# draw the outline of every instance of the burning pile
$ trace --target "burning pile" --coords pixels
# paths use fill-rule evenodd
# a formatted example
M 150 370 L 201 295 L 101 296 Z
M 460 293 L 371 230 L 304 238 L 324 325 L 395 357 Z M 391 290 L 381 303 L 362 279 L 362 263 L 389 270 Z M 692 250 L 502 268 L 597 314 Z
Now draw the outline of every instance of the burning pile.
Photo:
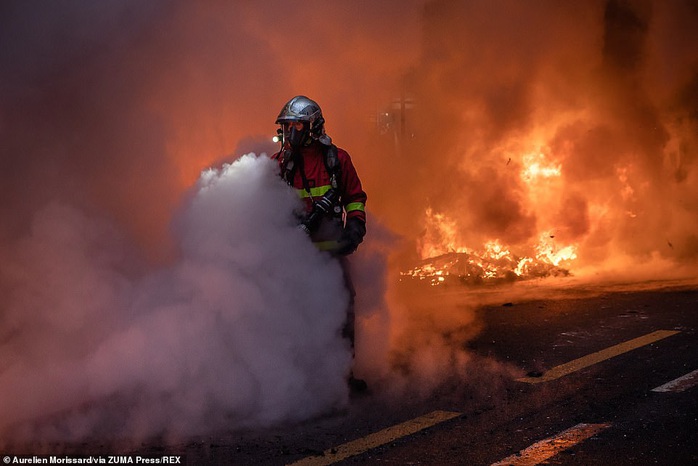
M 568 265 L 577 257 L 577 244 L 560 245 L 553 230 L 545 230 L 539 234 L 536 243 L 531 245 L 507 246 L 499 239 L 486 240 L 480 248 L 475 249 L 461 245 L 467 242 L 456 221 L 443 213 L 435 213 L 431 207 L 425 211 L 425 230 L 420 238 L 419 251 L 422 260 L 414 267 L 400 274 L 404 277 L 427 281 L 432 285 L 455 283 L 470 285 L 488 283 L 509 282 L 526 279 L 569 275 Z M 527 153 L 521 157 L 521 167 L 518 173 L 519 182 L 523 185 L 522 196 L 533 206 L 543 206 L 541 212 L 537 212 L 539 218 L 545 218 L 545 205 L 540 198 L 557 197 L 562 186 L 561 181 L 562 165 L 549 162 L 547 157 L 541 150 Z M 512 161 L 510 157 L 504 165 L 507 169 Z
M 552 236 L 541 237 L 541 242 L 536 246 L 534 255 L 516 255 L 497 241 L 488 242 L 481 251 L 460 250 L 456 252 L 450 252 L 422 260 L 418 265 L 408 271 L 402 272 L 401 276 L 428 282 L 432 285 L 451 284 L 477 285 L 487 283 L 498 283 L 552 276 L 566 276 L 570 271 L 563 266 L 576 258 L 575 246 L 569 246 L 559 249 L 554 245 Z

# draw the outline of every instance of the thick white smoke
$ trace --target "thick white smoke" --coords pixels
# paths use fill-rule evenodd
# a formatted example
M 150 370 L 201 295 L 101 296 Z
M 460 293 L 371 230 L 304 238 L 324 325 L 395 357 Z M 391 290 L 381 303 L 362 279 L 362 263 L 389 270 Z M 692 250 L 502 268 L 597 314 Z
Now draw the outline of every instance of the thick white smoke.
M 0 316 L 0 437 L 13 443 L 38 438 L 72 440 L 92 436 L 135 436 L 196 434 L 220 427 L 260 426 L 306 418 L 343 406 L 348 398 L 346 378 L 352 358 L 348 343 L 339 336 L 348 300 L 339 264 L 316 250 L 294 223 L 293 212 L 299 200 L 276 175 L 273 161 L 250 154 L 221 169 L 204 172 L 175 225 L 182 253 L 176 263 L 165 269 L 137 273 L 127 249 L 113 228 L 65 205 L 53 204 L 36 215 L 31 236 L 23 240 L 3 262 L 2 279 L 11 298 Z

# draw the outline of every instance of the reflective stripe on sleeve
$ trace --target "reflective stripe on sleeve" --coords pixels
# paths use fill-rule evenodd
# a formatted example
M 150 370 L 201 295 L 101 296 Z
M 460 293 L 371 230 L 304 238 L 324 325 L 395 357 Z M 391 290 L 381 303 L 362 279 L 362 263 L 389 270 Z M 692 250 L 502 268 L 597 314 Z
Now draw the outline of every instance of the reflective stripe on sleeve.
M 365 204 L 361 202 L 355 202 L 347 204 L 345 209 L 347 212 L 358 211 L 364 212 L 365 210 Z

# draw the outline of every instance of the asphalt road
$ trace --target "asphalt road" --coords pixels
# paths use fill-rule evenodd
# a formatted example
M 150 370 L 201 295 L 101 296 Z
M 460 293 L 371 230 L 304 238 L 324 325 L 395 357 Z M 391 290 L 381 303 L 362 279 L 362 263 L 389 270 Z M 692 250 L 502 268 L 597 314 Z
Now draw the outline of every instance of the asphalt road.
M 173 454 L 183 464 L 281 465 L 294 464 L 482 465 L 503 464 L 625 465 L 698 465 L 698 372 L 698 287 L 650 285 L 644 291 L 625 288 L 559 290 L 540 299 L 529 293 L 517 298 L 498 288 L 481 292 L 475 318 L 483 327 L 476 337 L 459 342 L 470 357 L 466 376 L 450 377 L 429 394 L 386 397 L 379 388 L 353 397 L 348 410 L 298 424 L 251 432 L 224 432 L 163 447 L 154 441 L 123 454 L 156 457 Z M 473 293 L 455 290 L 434 293 L 433 304 L 473 300 Z M 683 376 L 686 380 L 668 388 L 664 385 Z
M 477 317 L 485 326 L 476 338 L 463 343 L 472 359 L 467 380 L 449 380 L 428 396 L 387 399 L 373 392 L 354 398 L 348 411 L 297 425 L 259 432 L 225 433 L 180 445 L 175 452 L 188 464 L 307 464 L 480 465 L 503 464 L 626 465 L 698 465 L 698 391 L 695 372 L 675 391 L 652 391 L 698 369 L 698 290 L 694 286 L 640 291 L 587 289 L 558 293 L 543 299 L 520 298 L 510 301 L 506 294 L 488 289 L 488 303 L 477 308 Z

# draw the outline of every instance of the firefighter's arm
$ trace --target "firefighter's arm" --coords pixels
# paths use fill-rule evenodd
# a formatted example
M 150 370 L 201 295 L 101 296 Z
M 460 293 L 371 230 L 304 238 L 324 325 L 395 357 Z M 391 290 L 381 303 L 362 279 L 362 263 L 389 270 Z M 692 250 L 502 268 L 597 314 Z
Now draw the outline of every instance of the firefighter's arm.
M 365 207 L 367 196 L 363 189 L 359 177 L 349 155 L 344 151 L 339 149 L 338 155 L 341 166 L 341 181 L 343 206 L 347 215 L 347 219 L 356 218 L 366 223 Z
M 342 186 L 344 187 L 343 198 L 344 208 L 346 212 L 346 222 L 343 234 L 340 240 L 340 247 L 337 253 L 345 255 L 353 253 L 358 247 L 363 240 L 366 232 L 366 222 L 365 205 L 367 197 L 362 187 L 361 182 L 350 158 L 345 152 L 340 157 L 342 180 Z

